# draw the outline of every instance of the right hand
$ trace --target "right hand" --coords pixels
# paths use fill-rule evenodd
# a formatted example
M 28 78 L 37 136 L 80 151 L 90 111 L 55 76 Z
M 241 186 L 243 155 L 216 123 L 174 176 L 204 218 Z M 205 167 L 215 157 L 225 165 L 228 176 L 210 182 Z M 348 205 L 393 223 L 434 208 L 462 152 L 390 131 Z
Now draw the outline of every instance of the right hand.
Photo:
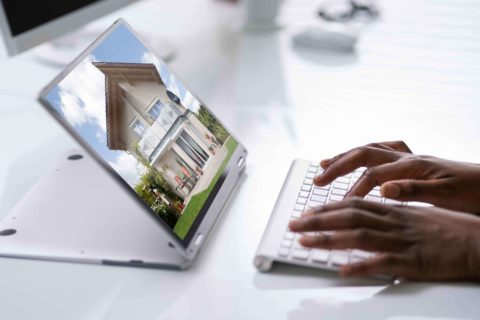
M 426 202 L 444 208 L 471 213 L 480 214 L 480 165 L 447 160 L 428 156 L 414 155 L 406 144 L 401 141 L 375 143 L 353 149 L 329 159 L 322 160 L 320 164 L 325 171 L 314 179 L 314 183 L 319 186 L 327 185 L 338 177 L 345 175 L 360 167 L 368 167 L 346 196 L 358 196 L 362 197 L 369 193 L 375 186 L 381 186 L 381 193 L 384 197 L 400 201 L 413 201 Z
M 408 279 L 417 280 L 480 280 L 480 217 L 435 207 L 395 206 L 352 198 L 339 202 L 333 202 L 309 210 L 300 218 L 290 222 L 289 227 L 291 231 L 303 234 L 299 242 L 305 247 L 332 250 L 359 249 L 377 253 L 376 255 L 360 262 L 350 261 L 350 264 L 340 267 L 340 273 L 345 276 L 369 276 L 377 274 L 389 274 Z

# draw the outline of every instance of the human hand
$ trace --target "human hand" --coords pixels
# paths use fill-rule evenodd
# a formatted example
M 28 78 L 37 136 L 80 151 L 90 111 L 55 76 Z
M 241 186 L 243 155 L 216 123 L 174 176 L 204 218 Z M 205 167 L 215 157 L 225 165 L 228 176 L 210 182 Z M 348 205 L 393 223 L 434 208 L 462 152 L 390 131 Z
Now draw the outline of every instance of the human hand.
M 351 198 L 343 201 L 331 203 L 307 211 L 300 219 L 292 221 L 289 226 L 292 232 L 309 232 L 334 231 L 334 234 L 321 234 L 317 236 L 302 236 L 299 242 L 306 247 L 326 249 L 358 249 L 377 253 L 373 258 L 340 267 L 340 274 L 344 276 L 370 276 L 378 274 L 396 275 L 397 277 L 415 280 L 480 280 L 480 217 L 433 207 L 408 207 L 394 206 L 366 201 L 359 198 Z
M 447 160 L 428 156 L 414 155 L 403 141 L 391 142 L 375 143 L 353 149 L 330 159 L 322 160 L 321 165 L 325 171 L 314 179 L 314 183 L 320 186 L 329 184 L 338 177 L 346 174 L 360 167 L 367 167 L 367 169 L 350 190 L 347 196 L 364 196 L 376 186 L 381 186 L 380 192 L 384 197 L 401 201 L 412 201 L 427 202 L 445 208 L 465 212 L 480 213 L 480 165 Z

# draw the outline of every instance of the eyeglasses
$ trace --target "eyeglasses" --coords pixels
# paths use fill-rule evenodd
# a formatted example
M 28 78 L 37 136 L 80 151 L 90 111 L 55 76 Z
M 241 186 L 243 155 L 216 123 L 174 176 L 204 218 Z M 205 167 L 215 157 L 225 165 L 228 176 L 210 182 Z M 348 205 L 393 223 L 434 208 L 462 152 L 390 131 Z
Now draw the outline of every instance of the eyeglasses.
M 351 0 L 342 3 L 337 0 L 337 1 L 328 4 L 318 12 L 319 16 L 326 21 L 333 22 L 342 22 L 342 23 L 354 21 L 356 20 L 371 21 L 375 19 L 379 16 L 379 12 L 376 6 L 372 2 L 368 1 Z

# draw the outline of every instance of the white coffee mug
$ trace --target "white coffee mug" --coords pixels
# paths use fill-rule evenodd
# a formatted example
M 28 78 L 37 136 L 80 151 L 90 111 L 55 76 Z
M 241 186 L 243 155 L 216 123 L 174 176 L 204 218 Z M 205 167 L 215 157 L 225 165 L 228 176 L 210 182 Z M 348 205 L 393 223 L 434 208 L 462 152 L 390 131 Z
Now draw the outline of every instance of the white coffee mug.
M 283 0 L 243 0 L 244 12 L 245 16 L 244 23 L 244 27 L 248 29 L 269 29 L 278 27 L 277 21 L 277 17 L 279 12 L 280 5 Z

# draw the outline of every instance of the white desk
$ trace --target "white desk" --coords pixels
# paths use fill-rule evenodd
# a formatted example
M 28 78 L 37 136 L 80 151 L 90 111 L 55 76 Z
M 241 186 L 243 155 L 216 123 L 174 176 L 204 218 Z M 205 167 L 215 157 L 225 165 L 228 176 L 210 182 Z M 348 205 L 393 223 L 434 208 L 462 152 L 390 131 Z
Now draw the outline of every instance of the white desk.
M 311 21 L 316 4 L 309 0 L 291 0 L 286 3 L 282 17 L 286 27 L 276 33 L 242 34 L 236 31 L 235 22 L 239 21 L 239 10 L 233 6 L 206 0 L 143 1 L 97 23 L 105 27 L 119 14 L 141 30 L 153 30 L 177 44 L 178 56 L 171 65 L 199 96 L 214 110 L 249 149 L 247 175 L 200 258 L 190 270 L 182 272 L 0 259 L 0 319 L 396 319 L 478 319 L 480 290 L 476 284 L 409 283 L 387 287 L 378 282 L 363 280 L 342 280 L 332 273 L 280 266 L 269 274 L 260 274 L 252 267 L 252 259 L 285 174 L 292 157 L 322 158 L 360 144 L 378 140 L 405 139 L 416 152 L 480 162 L 478 142 L 480 131 L 480 2 L 473 0 L 382 0 L 382 20 L 365 32 L 355 55 L 338 57 L 292 48 L 290 36 Z M 67 148 L 76 145 L 34 101 L 35 94 L 59 71 L 36 63 L 30 53 L 8 60 L 3 53 L 0 66 L 0 218 L 16 203 L 49 166 L 54 157 Z

